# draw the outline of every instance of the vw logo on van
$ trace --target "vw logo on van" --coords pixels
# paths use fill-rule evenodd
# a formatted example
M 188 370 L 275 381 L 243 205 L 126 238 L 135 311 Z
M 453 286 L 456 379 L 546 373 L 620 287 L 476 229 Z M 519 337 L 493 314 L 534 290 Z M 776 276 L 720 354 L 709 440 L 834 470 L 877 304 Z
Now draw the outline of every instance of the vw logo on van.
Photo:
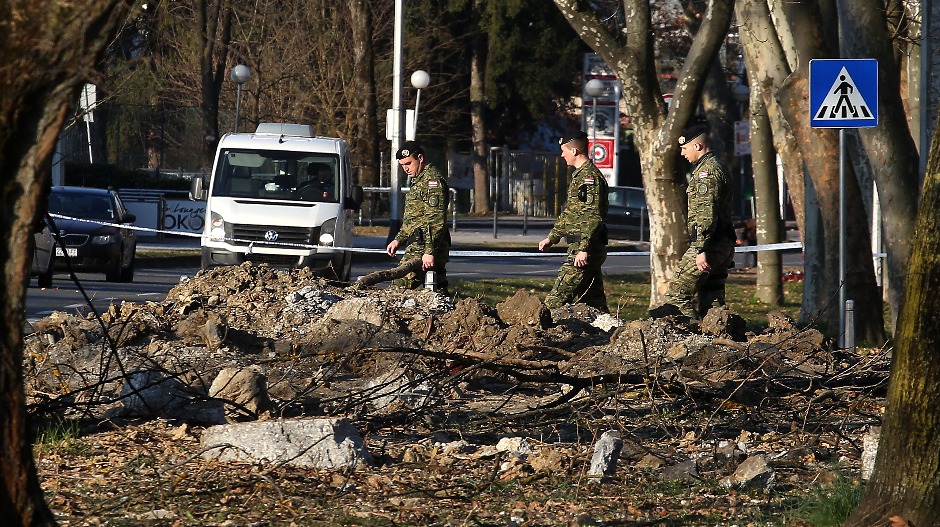
M 278 239 L 279 235 L 277 231 L 273 230 L 269 230 L 264 234 L 264 239 L 269 242 L 274 242 Z

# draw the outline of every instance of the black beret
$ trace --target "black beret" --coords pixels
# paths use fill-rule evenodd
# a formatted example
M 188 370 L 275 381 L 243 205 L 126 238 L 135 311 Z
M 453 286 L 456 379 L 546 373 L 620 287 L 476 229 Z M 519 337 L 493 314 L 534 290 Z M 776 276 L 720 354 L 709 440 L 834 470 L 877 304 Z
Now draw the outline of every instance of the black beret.
M 708 128 L 706 124 L 698 123 L 691 126 L 683 132 L 683 134 L 677 139 L 680 146 L 687 144 L 708 131 Z
M 402 144 L 401 148 L 397 151 L 396 155 L 396 159 L 401 160 L 413 155 L 424 154 L 423 148 L 415 141 L 407 141 Z
M 587 139 L 588 137 L 587 133 L 581 130 L 579 130 L 562 137 L 559 140 L 559 144 L 563 145 L 571 141 L 578 139 Z

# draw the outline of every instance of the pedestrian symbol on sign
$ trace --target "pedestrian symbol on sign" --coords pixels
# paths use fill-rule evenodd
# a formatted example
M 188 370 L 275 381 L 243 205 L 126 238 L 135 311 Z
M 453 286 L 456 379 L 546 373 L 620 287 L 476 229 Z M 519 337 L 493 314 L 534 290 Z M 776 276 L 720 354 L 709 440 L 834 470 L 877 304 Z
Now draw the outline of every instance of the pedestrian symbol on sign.
M 818 121 L 826 121 L 851 119 L 866 120 L 876 120 L 864 98 L 857 88 L 855 83 L 848 71 L 843 67 L 825 97 L 814 117 Z

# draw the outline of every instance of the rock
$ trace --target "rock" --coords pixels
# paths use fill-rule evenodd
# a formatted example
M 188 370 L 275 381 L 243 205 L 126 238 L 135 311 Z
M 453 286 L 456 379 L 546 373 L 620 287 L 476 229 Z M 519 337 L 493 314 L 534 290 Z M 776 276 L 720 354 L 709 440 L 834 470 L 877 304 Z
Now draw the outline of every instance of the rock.
M 608 313 L 601 313 L 592 323 L 592 325 L 608 333 L 611 329 L 620 327 L 624 324 L 622 320 Z
M 657 469 L 661 467 L 665 464 L 664 460 L 659 457 L 652 454 L 647 454 L 641 458 L 635 465 L 636 468 L 647 469 Z
M 427 381 L 413 381 L 406 370 L 395 367 L 369 381 L 367 385 L 371 398 L 371 405 L 378 410 L 393 409 L 398 403 L 410 408 L 417 408 L 428 403 L 433 390 Z
M 524 437 L 505 437 L 500 439 L 496 446 L 497 451 L 502 452 L 507 452 L 519 456 L 527 455 L 533 451 L 532 447 Z
M 738 466 L 734 473 L 730 476 L 721 480 L 720 484 L 725 487 L 729 488 L 733 487 L 769 489 L 773 487 L 776 475 L 775 471 L 768 465 L 766 457 L 762 455 L 756 455 L 748 458 Z
M 347 419 L 338 418 L 326 419 L 314 419 L 304 418 L 272 421 L 230 424 L 210 427 L 203 432 L 201 443 L 204 458 L 227 462 L 283 464 L 304 468 L 351 468 L 370 461 L 371 457 L 359 433 Z
M 669 466 L 663 469 L 661 476 L 663 481 L 679 481 L 700 479 L 699 478 L 698 468 L 696 460 L 688 460 L 677 464 Z
M 727 336 L 736 341 L 741 341 L 745 340 L 746 326 L 746 321 L 740 316 L 733 312 L 726 306 L 717 306 L 710 309 L 701 322 L 700 328 L 703 333 L 719 336 Z
M 616 471 L 616 467 L 623 444 L 623 441 L 619 432 L 615 431 L 607 431 L 602 434 L 600 438 L 595 444 L 590 467 L 588 471 L 588 475 L 596 478 L 609 477 L 614 475 Z
M 534 326 L 540 328 L 547 328 L 551 323 L 551 312 L 544 304 L 540 298 L 523 289 L 518 289 L 515 294 L 497 305 L 496 310 L 499 317 L 504 323 L 512 325 L 518 324 Z
M 562 472 L 564 471 L 569 458 L 554 448 L 542 448 L 534 453 L 529 455 L 527 459 L 531 467 L 537 472 Z
M 209 389 L 209 396 L 214 398 L 227 400 L 226 409 L 229 414 L 239 418 L 251 417 L 255 418 L 263 412 L 268 411 L 272 406 L 266 387 L 266 378 L 261 367 L 256 364 L 245 368 L 233 367 L 223 368 L 214 380 Z M 246 416 L 246 411 L 251 414 Z
M 345 299 L 332 305 L 326 312 L 324 317 L 337 321 L 359 320 L 380 327 L 385 323 L 386 317 L 385 311 L 382 305 L 367 297 Z
M 874 466 L 880 438 L 881 427 L 872 427 L 863 438 L 863 451 L 861 457 L 861 466 L 860 475 L 863 480 L 868 480 L 871 476 Z
M 124 416 L 149 417 L 161 417 L 179 419 L 205 424 L 219 424 L 225 422 L 224 411 L 221 402 L 204 400 L 206 393 L 187 386 L 175 378 L 170 378 L 157 371 L 138 371 L 130 374 L 120 392 L 123 406 L 118 413 Z

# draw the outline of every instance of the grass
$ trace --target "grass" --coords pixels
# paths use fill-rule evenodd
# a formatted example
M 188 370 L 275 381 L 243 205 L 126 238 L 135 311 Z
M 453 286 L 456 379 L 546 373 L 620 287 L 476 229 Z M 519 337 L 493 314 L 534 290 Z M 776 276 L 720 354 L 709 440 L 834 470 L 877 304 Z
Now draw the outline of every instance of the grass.
M 38 458 L 44 455 L 81 455 L 89 449 L 80 441 L 81 433 L 79 422 L 62 418 L 42 423 L 36 432 L 35 446 Z
M 788 514 L 790 518 L 804 521 L 815 527 L 840 527 L 860 502 L 865 487 L 861 482 L 849 479 L 841 473 L 837 473 L 834 481 L 828 485 L 821 485 L 812 490 L 805 500 L 795 505 L 790 499 L 791 508 Z
M 755 330 L 767 327 L 767 311 L 781 311 L 796 321 L 799 315 L 802 292 L 802 282 L 783 282 L 784 305 L 779 307 L 766 305 L 758 300 L 756 294 L 756 272 L 741 272 L 730 275 L 726 287 L 726 301 L 730 308 L 747 321 L 749 329 Z M 646 319 L 650 297 L 650 273 L 605 275 L 605 289 L 610 310 L 624 320 Z M 543 298 L 551 289 L 554 279 L 510 278 L 472 281 L 457 280 L 451 283 L 458 296 L 476 298 L 489 305 L 494 306 L 512 295 L 520 288 Z

